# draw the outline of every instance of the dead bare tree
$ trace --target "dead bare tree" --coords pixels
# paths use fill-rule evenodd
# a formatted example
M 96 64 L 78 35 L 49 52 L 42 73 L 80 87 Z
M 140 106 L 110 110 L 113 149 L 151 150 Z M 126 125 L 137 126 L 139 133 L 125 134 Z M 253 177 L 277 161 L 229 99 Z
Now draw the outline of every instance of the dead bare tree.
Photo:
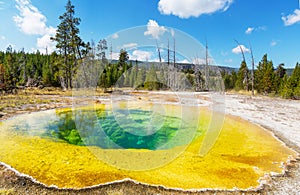
M 208 47 L 207 38 L 206 40 L 206 54 L 205 61 L 206 59 L 205 68 L 205 90 L 209 91 L 207 90 L 209 90 L 208 83 L 208 78 L 209 80 L 208 75 L 208 69 L 209 61 L 208 57 L 209 59 L 208 51 Z
M 173 74 L 172 72 L 173 76 L 173 87 L 177 88 L 178 86 L 177 70 L 176 63 L 176 42 L 174 37 L 173 41 L 174 41 L 173 45 L 174 43 L 173 48 L 173 67 L 172 65 L 173 72 L 172 70 Z
M 250 42 L 249 44 L 250 46 L 250 50 L 252 62 L 252 69 L 251 76 L 252 90 L 252 96 L 254 96 L 254 65 L 255 65 L 253 53 L 252 47 Z
M 168 82 L 168 87 L 171 87 L 171 78 L 170 73 L 171 75 L 170 64 L 170 51 L 169 40 L 168 38 L 167 51 L 167 82 L 168 80 L 167 84 Z
M 239 42 L 235 39 L 235 41 L 238 45 L 241 51 L 243 59 L 243 63 L 244 61 L 246 65 L 247 67 L 247 65 L 245 57 L 244 51 L 242 47 Z M 248 75 L 247 70 L 245 70 L 244 73 L 244 80 L 246 87 L 247 92 L 248 90 L 248 78 L 247 73 Z
M 159 60 L 160 65 L 162 61 L 160 47 L 158 46 L 158 42 L 156 42 L 158 54 Z

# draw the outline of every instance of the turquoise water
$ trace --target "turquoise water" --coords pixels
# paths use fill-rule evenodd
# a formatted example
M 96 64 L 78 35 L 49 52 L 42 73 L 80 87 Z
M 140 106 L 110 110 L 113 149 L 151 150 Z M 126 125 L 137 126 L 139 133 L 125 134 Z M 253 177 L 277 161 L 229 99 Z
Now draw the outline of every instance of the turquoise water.
M 194 127 L 187 122 L 183 122 L 182 118 L 173 116 L 169 116 L 158 111 L 137 109 L 114 109 L 116 110 L 101 108 L 85 108 L 83 109 L 77 108 L 75 109 L 63 109 L 43 111 L 25 115 L 21 115 L 4 122 L 8 130 L 14 133 L 29 136 L 37 136 L 54 141 L 61 141 L 80 146 L 97 146 L 104 149 L 147 149 L 152 150 L 167 149 L 188 144 L 192 140 L 195 127 Z
M 106 149 L 126 148 L 141 149 L 148 149 L 152 150 L 161 149 L 165 149 L 173 147 L 177 145 L 182 145 L 186 144 L 188 140 L 185 141 L 184 136 L 180 139 L 176 138 L 176 141 L 173 140 L 181 126 L 181 119 L 176 117 L 165 116 L 149 111 L 134 109 L 130 110 L 118 110 L 113 112 L 105 110 L 96 110 L 96 112 L 91 110 L 70 110 L 57 113 L 57 119 L 51 122 L 46 126 L 46 130 L 43 136 L 59 139 L 75 145 L 97 146 Z M 167 143 L 172 140 L 172 145 Z

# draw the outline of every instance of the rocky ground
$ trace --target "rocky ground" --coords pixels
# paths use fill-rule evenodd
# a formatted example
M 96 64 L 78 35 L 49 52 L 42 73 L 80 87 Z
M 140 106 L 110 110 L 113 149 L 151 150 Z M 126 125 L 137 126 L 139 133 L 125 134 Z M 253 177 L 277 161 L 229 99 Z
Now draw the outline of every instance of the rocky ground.
M 215 190 L 191 192 L 183 192 L 174 190 L 170 190 L 160 187 L 153 187 L 135 183 L 130 181 L 88 189 L 76 190 L 67 190 L 51 188 L 33 182 L 28 178 L 17 174 L 3 165 L 0 165 L 0 194 L 298 194 L 300 191 L 300 161 L 286 165 L 290 170 L 280 177 L 267 177 L 263 188 L 247 192 L 238 190 L 230 191 L 215 191 Z M 224 103 L 224 110 L 226 114 L 236 115 L 259 125 L 271 131 L 282 141 L 290 147 L 300 153 L 300 101 L 278 99 L 258 96 L 254 97 L 232 94 L 227 94 L 217 100 Z M 32 103 L 26 102 L 14 107 L 6 107 L 1 110 L 0 114 L 1 120 L 11 117 L 15 115 L 35 111 L 68 106 L 72 106 L 72 99 L 70 96 L 66 97 L 63 95 L 44 95 L 39 94 L 33 98 L 42 100 Z M 162 93 L 135 92 L 137 93 L 126 94 L 137 100 L 141 99 L 156 102 L 175 103 L 178 101 L 178 94 Z M 211 94 L 204 93 L 193 95 L 198 98 L 197 103 L 203 106 L 208 106 L 212 105 L 212 98 Z M 83 102 L 87 101 L 110 102 L 110 96 L 98 96 L 91 99 L 84 98 L 79 101 Z M 184 103 L 194 102 L 189 95 L 180 94 L 179 96 L 185 98 Z M 2 96 L 1 103 L 4 101 Z M 11 98 L 10 101 L 15 101 Z

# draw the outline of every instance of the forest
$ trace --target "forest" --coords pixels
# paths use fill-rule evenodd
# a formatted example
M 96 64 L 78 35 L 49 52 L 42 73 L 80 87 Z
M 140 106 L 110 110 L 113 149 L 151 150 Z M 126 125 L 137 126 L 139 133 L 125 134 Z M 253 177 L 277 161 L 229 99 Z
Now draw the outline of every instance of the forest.
M 192 66 L 188 69 L 180 69 L 175 61 L 171 62 L 161 63 L 158 67 L 157 63 L 148 66 L 138 65 L 141 62 L 130 60 L 126 50 L 121 49 L 118 60 L 109 62 L 106 56 L 108 48 L 106 39 L 102 39 L 96 43 L 93 41 L 85 43 L 79 35 L 80 31 L 79 27 L 81 20 L 75 16 L 75 9 L 70 0 L 67 1 L 65 13 L 59 17 L 60 23 L 57 27 L 56 35 L 50 39 L 56 43 L 56 51 L 49 54 L 43 54 L 38 51 L 31 53 L 24 52 L 24 49 L 17 51 L 10 46 L 4 51 L 0 51 L 0 92 L 15 93 L 19 89 L 27 87 L 60 87 L 64 90 L 76 87 L 97 87 L 102 88 L 104 92 L 111 91 L 115 85 L 137 89 L 154 90 L 165 89 L 163 90 L 175 89 L 180 89 L 180 81 L 182 77 L 185 77 L 195 91 L 206 91 L 211 90 L 208 86 L 208 79 L 204 71 L 197 66 Z M 284 64 L 280 64 L 275 68 L 272 61 L 268 59 L 267 53 L 253 70 L 249 70 L 245 61 L 242 61 L 239 70 L 230 72 L 224 70 L 220 71 L 224 82 L 225 90 L 246 91 L 255 91 L 260 94 L 264 95 L 279 96 L 285 98 L 300 99 L 300 64 L 297 63 L 291 75 L 287 74 Z

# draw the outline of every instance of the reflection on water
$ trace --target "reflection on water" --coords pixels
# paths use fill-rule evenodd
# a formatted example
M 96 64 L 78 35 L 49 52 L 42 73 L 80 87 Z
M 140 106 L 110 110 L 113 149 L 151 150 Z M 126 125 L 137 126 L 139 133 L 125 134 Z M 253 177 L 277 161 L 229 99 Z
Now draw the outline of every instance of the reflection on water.
M 6 126 L 10 126 L 10 131 L 20 135 L 41 136 L 39 137 L 50 138 L 55 141 L 65 141 L 70 144 L 82 146 L 97 146 L 106 149 L 130 148 L 135 149 L 151 149 L 149 150 L 165 149 L 188 144 L 193 136 L 195 125 L 188 123 L 176 116 L 171 116 L 159 113 L 152 110 L 135 109 L 119 109 L 113 111 L 103 105 L 97 108 L 88 107 L 73 109 L 68 108 L 38 112 L 19 116 L 5 122 Z M 178 131 L 184 129 L 186 135 L 177 135 Z
M 15 133 L 21 135 L 37 136 L 41 136 L 45 134 L 47 127 L 50 123 L 55 121 L 59 119 L 55 113 L 55 110 L 48 110 L 46 111 L 42 111 L 34 113 L 26 114 L 17 116 L 12 118 L 2 122 L 4 127 L 5 125 L 6 129 L 9 129 L 10 133 Z

